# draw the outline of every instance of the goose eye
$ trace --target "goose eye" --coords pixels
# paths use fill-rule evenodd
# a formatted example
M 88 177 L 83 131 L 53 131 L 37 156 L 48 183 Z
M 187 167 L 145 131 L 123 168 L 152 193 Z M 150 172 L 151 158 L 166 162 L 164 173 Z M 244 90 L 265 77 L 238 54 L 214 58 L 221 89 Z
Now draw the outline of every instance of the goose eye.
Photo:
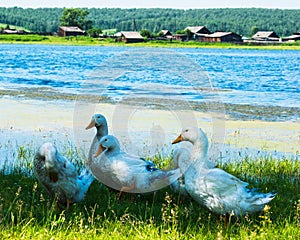
M 190 130 L 186 129 L 185 132 L 188 132 Z

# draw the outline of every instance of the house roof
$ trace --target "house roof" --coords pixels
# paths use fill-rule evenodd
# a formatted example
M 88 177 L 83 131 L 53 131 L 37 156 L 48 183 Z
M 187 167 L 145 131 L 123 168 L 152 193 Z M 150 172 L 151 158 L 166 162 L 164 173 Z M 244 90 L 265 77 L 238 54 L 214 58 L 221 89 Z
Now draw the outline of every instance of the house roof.
M 139 32 L 138 32 L 122 31 L 121 34 L 123 36 L 127 39 L 143 39 L 143 37 L 141 36 Z
M 214 33 L 206 35 L 206 37 L 222 37 L 233 34 L 236 35 L 235 33 L 231 32 L 214 32 Z
M 252 38 L 267 38 L 274 37 L 278 37 L 276 33 L 273 31 L 258 31 L 257 33 L 252 36 Z
M 207 28 L 204 26 L 189 26 L 184 30 L 188 30 L 187 29 L 191 31 L 193 33 L 200 33 L 202 32 L 200 31 L 205 29 L 207 32 Z
M 7 33 L 12 34 L 18 33 L 18 30 L 12 29 L 5 29 L 1 32 L 3 33 Z
M 66 32 L 79 32 L 83 33 L 84 31 L 78 27 L 76 26 L 60 26 L 61 29 Z
M 172 35 L 170 31 L 168 30 L 162 30 L 160 31 L 164 34 L 162 35 Z
M 298 35 L 299 34 L 294 34 L 290 36 L 284 38 L 284 40 L 300 40 L 300 34 Z

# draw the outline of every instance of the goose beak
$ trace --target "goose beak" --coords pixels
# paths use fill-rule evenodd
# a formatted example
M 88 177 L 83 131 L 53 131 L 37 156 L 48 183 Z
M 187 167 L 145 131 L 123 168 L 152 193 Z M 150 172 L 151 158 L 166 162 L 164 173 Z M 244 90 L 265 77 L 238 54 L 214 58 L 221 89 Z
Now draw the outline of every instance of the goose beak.
M 182 135 L 181 134 L 171 143 L 174 144 L 175 144 L 182 141 L 183 139 L 182 140 Z
M 106 148 L 102 145 L 100 144 L 97 151 L 94 155 L 94 157 L 98 157 Z
M 87 130 L 92 128 L 95 127 L 96 123 L 94 119 L 92 119 L 88 126 L 85 128 Z

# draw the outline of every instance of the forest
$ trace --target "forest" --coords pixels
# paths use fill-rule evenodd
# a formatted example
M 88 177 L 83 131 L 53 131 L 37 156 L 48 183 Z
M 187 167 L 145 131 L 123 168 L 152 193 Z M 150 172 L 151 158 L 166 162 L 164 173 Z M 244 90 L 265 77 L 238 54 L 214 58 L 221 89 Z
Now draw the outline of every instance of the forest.
M 300 10 L 291 10 L 255 8 L 240 8 L 200 9 L 188 9 L 190 10 L 154 8 L 144 9 L 131 8 L 133 9 L 109 8 L 85 8 L 88 12 L 87 18 L 92 24 L 92 28 L 107 29 L 116 29 L 119 31 L 135 31 L 148 30 L 154 33 L 158 33 L 161 29 L 167 29 L 174 33 L 179 30 L 183 30 L 188 26 L 206 26 L 211 32 L 218 31 L 231 31 L 243 36 L 252 36 L 254 28 L 257 31 L 274 31 L 281 37 L 292 35 L 292 32 L 300 32 L 300 23 L 299 18 L 300 14 Z M 57 32 L 60 22 L 59 20 L 65 8 L 21 8 L 17 7 L 9 8 L 0 7 L 0 23 L 23 27 L 33 32 Z

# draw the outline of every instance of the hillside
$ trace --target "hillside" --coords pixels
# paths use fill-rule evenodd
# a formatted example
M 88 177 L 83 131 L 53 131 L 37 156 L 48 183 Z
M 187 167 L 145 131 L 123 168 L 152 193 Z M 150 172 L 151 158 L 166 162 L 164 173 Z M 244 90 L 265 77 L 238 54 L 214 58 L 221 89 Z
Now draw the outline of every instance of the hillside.
M 163 29 L 167 29 L 173 32 L 184 29 L 187 26 L 204 25 L 212 32 L 218 30 L 231 31 L 244 36 L 251 36 L 252 29 L 263 30 L 270 30 L 274 31 L 280 36 L 287 36 L 292 34 L 293 32 L 300 31 L 300 21 L 299 23 L 300 10 L 263 9 L 259 8 L 221 9 L 192 9 L 188 10 L 170 9 L 163 9 L 159 8 L 153 9 L 134 9 L 104 8 L 102 9 L 90 8 L 88 18 L 93 21 L 93 26 L 102 29 L 135 30 L 133 22 L 135 21 L 137 30 L 146 29 L 156 33 Z M 36 9 L 26 8 L 25 9 L 16 7 L 12 8 L 6 8 L 0 7 L 0 22 L 11 25 L 21 26 L 35 32 L 56 32 L 59 25 L 59 19 L 63 13 L 63 8 L 40 8 Z

